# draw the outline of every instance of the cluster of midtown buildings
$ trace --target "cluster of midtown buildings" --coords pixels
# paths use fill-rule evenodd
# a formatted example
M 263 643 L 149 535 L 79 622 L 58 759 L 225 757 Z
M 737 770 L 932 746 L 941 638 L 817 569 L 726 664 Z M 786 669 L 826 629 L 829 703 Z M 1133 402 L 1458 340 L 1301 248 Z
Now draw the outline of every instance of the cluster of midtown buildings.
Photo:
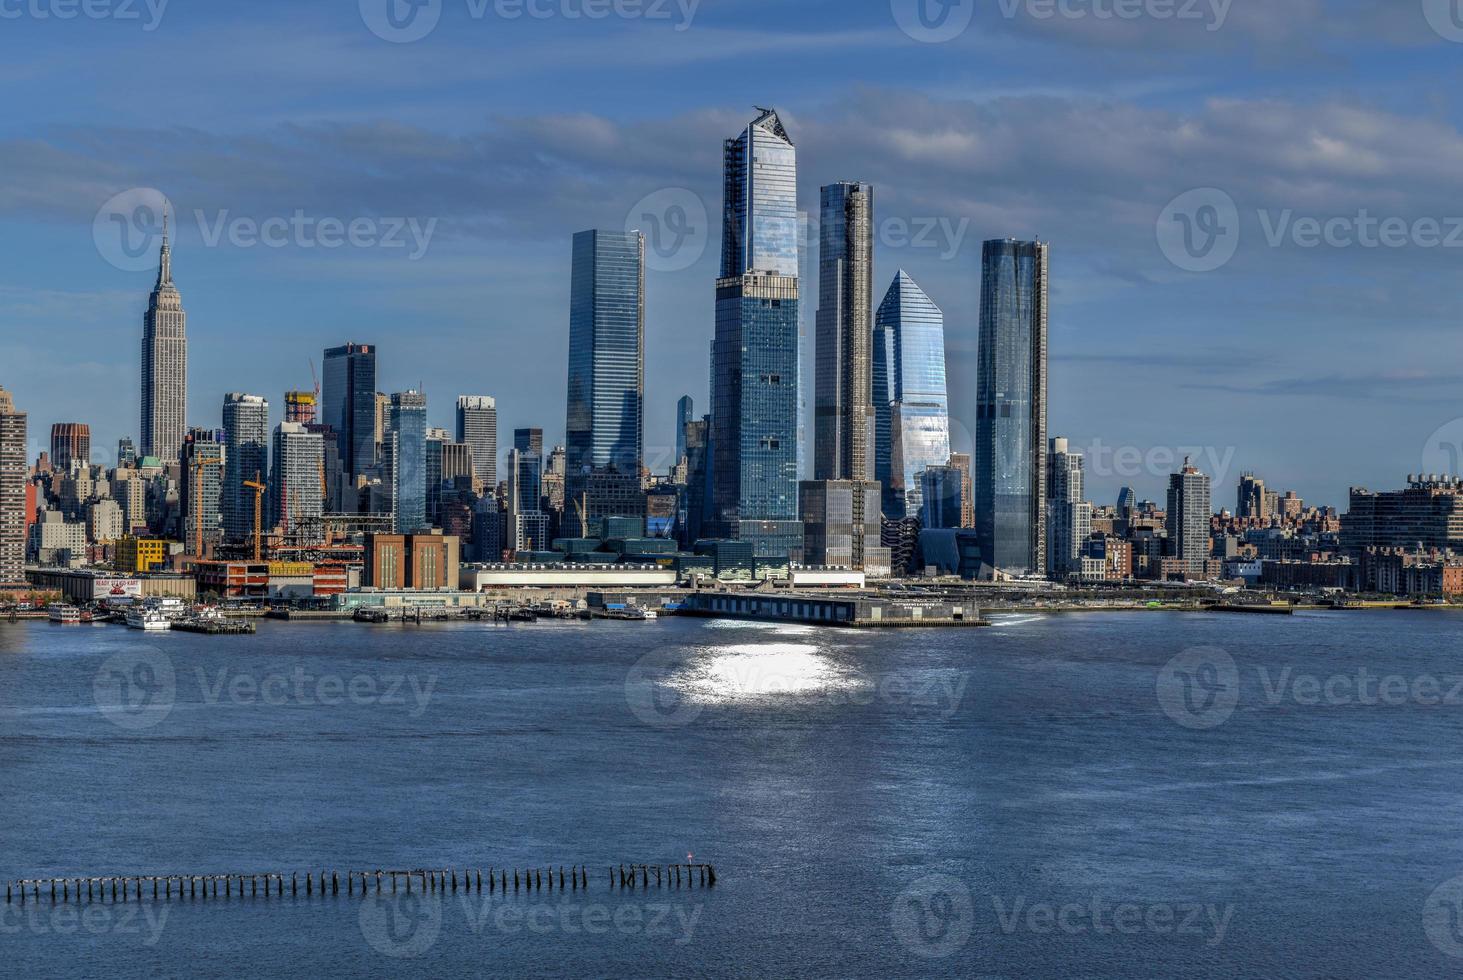
M 28 459 L 26 417 L 0 388 L 0 583 L 51 583 L 59 568 L 106 576 L 187 578 L 204 591 L 254 597 L 330 596 L 358 589 L 455 590 L 472 564 L 512 582 L 515 569 L 598 569 L 604 581 L 654 568 L 675 578 L 786 578 L 810 569 L 848 570 L 863 579 L 914 576 L 1056 582 L 1240 581 L 1263 586 L 1434 593 L 1463 592 L 1463 486 L 1420 476 L 1398 493 L 1355 491 L 1346 517 L 1270 491 L 1251 474 L 1241 478 L 1235 512 L 1213 510 L 1209 477 L 1187 463 L 1171 477 L 1163 507 L 1125 491 L 1113 507 L 1086 500 L 1083 455 L 1048 431 L 1048 244 L 1007 238 L 983 243 L 973 452 L 952 450 L 943 312 L 903 269 L 880 292 L 874 266 L 875 188 L 857 180 L 829 183 L 819 193 L 815 375 L 807 385 L 800 361 L 801 239 L 796 147 L 776 111 L 764 110 L 725 145 L 721 269 L 715 282 L 709 413 L 698 414 L 689 395 L 678 401 L 675 450 L 648 460 L 644 436 L 645 235 L 639 231 L 591 230 L 574 235 L 564 443 L 546 447 L 543 428 L 518 429 L 500 450 L 497 401 L 486 393 L 456 396 L 451 429 L 432 427 L 425 391 L 379 392 L 377 345 L 353 342 L 325 350 L 314 387 L 286 393 L 276 425 L 267 395 L 226 394 L 214 426 L 189 424 L 187 323 L 165 226 L 156 281 L 143 321 L 140 434 L 120 441 L 112 467 L 96 465 L 86 423 L 56 423 L 48 451 Z M 812 439 L 801 421 L 811 393 Z

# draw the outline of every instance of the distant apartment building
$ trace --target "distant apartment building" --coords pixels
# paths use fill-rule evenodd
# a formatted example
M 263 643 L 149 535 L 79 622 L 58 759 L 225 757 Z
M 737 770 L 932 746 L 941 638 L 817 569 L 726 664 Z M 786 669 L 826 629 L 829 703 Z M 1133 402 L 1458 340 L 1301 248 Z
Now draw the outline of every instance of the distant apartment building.
M 1410 475 L 1405 489 L 1397 491 L 1373 492 L 1363 488 L 1352 488 L 1349 511 L 1341 519 L 1341 543 L 1344 550 L 1355 555 L 1369 548 L 1391 548 L 1451 550 L 1463 553 L 1463 481 L 1427 475 Z
M 1084 499 L 1084 462 L 1082 454 L 1072 450 L 1066 438 L 1053 438 L 1050 443 L 1048 471 L 1048 563 L 1050 575 L 1056 580 L 1083 576 L 1083 547 L 1092 530 L 1092 505 Z
M 0 585 L 25 583 L 24 571 L 27 543 L 27 529 L 33 515 L 27 513 L 28 464 L 27 457 L 27 414 L 16 411 L 11 393 L 0 387 Z
M 83 423 L 56 423 L 51 427 L 50 456 L 53 468 L 62 473 L 68 473 L 76 464 L 85 465 L 90 463 L 91 445 L 91 438 L 89 426 Z
M 1166 526 L 1169 545 L 1169 557 L 1185 563 L 1197 574 L 1211 556 L 1211 520 L 1213 515 L 1209 477 L 1201 472 L 1186 459 L 1181 471 L 1170 476 Z

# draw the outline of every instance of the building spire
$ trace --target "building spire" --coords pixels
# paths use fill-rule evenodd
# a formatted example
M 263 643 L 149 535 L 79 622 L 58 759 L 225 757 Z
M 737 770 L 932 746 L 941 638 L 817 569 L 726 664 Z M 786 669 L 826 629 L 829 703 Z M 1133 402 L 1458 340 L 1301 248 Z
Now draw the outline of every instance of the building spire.
M 169 215 L 166 204 L 164 204 L 163 213 L 163 227 L 158 284 L 160 286 L 172 284 L 171 269 L 171 252 L 168 233 L 169 225 Z

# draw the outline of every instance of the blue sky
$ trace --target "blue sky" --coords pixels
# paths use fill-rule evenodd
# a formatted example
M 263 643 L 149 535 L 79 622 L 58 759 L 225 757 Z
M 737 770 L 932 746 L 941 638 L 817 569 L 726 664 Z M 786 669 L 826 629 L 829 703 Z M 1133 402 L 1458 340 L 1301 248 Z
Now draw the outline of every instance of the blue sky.
M 965 0 L 946 11 L 958 35 L 939 44 L 920 39 L 913 0 L 623 0 L 590 19 L 583 0 L 425 0 L 435 28 L 408 44 L 382 39 L 386 0 L 232 4 L 186 0 L 94 0 L 93 14 L 63 19 L 69 0 L 0 0 L 0 80 L 10 95 L 0 125 L 0 381 L 29 413 L 37 449 L 53 421 L 88 421 L 103 453 L 136 428 L 138 343 L 151 272 L 118 267 L 105 210 L 118 193 L 155 187 L 178 211 L 174 269 L 190 318 L 192 423 L 217 426 L 225 391 L 267 394 L 278 417 L 285 389 L 307 386 L 321 348 L 351 340 L 380 345 L 382 390 L 424 385 L 434 424 L 448 426 L 457 393 L 495 394 L 503 427 L 541 425 L 551 441 L 563 433 L 570 239 L 580 229 L 664 221 L 689 233 L 653 262 L 647 288 L 647 442 L 670 446 L 676 398 L 689 392 L 705 407 L 719 229 L 721 144 L 763 105 L 779 108 L 799 149 L 802 207 L 815 212 L 818 185 L 845 178 L 876 185 L 878 293 L 904 267 L 944 309 L 957 443 L 973 414 L 980 241 L 1038 236 L 1052 243 L 1051 430 L 1088 449 L 1091 497 L 1108 503 L 1122 483 L 1160 500 L 1166 471 L 1186 450 L 1220 480 L 1215 499 L 1228 504 L 1241 469 L 1321 503 L 1344 505 L 1348 485 L 1395 486 L 1410 472 L 1443 468 L 1436 442 L 1462 428 L 1463 135 L 1455 95 L 1463 86 L 1463 17 L 1449 19 L 1451 0 Z M 1234 257 L 1207 272 L 1180 268 L 1160 243 L 1158 227 L 1180 228 L 1169 202 L 1202 187 L 1188 220 L 1219 216 Z M 302 218 L 274 247 L 250 240 L 249 222 Z M 356 244 L 319 248 L 318 221 L 362 228 Z M 1368 219 L 1406 229 L 1394 242 L 1362 244 Z M 809 345 L 816 290 L 809 277 L 803 306 Z

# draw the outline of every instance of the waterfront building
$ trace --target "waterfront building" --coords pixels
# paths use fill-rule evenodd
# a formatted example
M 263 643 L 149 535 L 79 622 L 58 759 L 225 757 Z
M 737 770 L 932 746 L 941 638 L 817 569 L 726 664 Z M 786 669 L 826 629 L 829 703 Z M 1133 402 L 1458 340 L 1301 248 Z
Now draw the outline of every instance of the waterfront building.
M 497 465 L 498 461 L 498 426 L 496 402 L 494 398 L 486 395 L 463 395 L 458 397 L 456 404 L 456 441 L 470 447 L 473 465 L 473 473 L 480 486 L 493 487 L 498 483 Z
M 1024 242 L 1006 239 L 984 243 L 977 383 L 977 418 L 975 476 L 975 521 L 983 564 L 995 572 L 1040 575 L 1046 574 L 1046 503 L 1048 304 L 1048 245 L 1040 242 Z
M 867 183 L 840 182 L 821 188 L 819 275 L 819 303 L 816 320 L 814 479 L 865 481 L 874 478 L 871 458 L 873 413 L 872 394 L 873 187 Z
M 323 520 L 327 487 L 325 483 L 325 448 L 323 435 L 300 423 L 283 422 L 275 428 L 273 439 L 273 457 L 270 472 L 270 519 L 264 522 L 265 529 L 278 526 L 286 542 L 294 544 L 309 544 L 324 541 Z
M 1211 523 L 1213 515 L 1209 477 L 1201 472 L 1186 459 L 1181 471 L 1170 476 L 1167 501 L 1166 524 L 1170 557 L 1185 563 L 1188 572 L 1198 576 L 1211 556 Z
M 721 275 L 716 284 L 716 321 L 713 351 L 711 453 L 713 526 L 708 532 L 725 539 L 751 543 L 754 556 L 766 560 L 800 561 L 802 553 L 798 471 L 799 402 L 799 224 L 796 189 L 796 150 L 775 110 L 765 110 L 738 136 L 725 142 L 724 217 Z
M 83 423 L 56 423 L 52 426 L 50 444 L 50 459 L 54 470 L 64 474 L 70 472 L 74 465 L 88 465 L 90 461 L 91 441 L 89 426 Z
M 179 292 L 172 278 L 170 245 L 165 214 L 158 275 L 144 318 L 141 366 L 141 450 L 143 455 L 157 457 L 165 463 L 178 460 L 186 435 L 188 363 L 185 313 Z
M 461 564 L 459 539 L 439 534 L 420 533 L 387 535 L 375 534 L 367 536 L 365 555 L 365 586 L 377 590 L 441 591 L 457 589 Z
M 253 489 L 245 486 L 247 482 L 268 483 L 268 442 L 269 402 L 261 396 L 235 392 L 226 394 L 222 412 L 226 456 L 221 508 L 226 540 L 235 543 L 251 540 L 255 524 L 255 506 L 259 499 Z
M 943 313 L 908 274 L 900 270 L 886 293 L 875 317 L 872 376 L 875 420 L 874 478 L 882 484 L 885 515 L 896 520 L 921 513 L 921 472 L 928 467 L 945 465 L 951 459 Z M 973 512 L 973 496 L 967 492 L 960 497 Z M 969 479 L 968 456 L 964 472 Z M 971 521 L 956 526 L 973 526 Z
M 25 582 L 24 570 L 28 527 L 34 515 L 27 512 L 28 465 L 27 456 L 27 414 L 16 410 L 12 394 L 0 387 L 0 586 Z
M 426 527 L 427 511 L 427 403 L 425 395 L 415 390 L 391 394 L 388 421 L 389 440 L 386 445 L 386 489 L 389 496 L 397 534 L 412 533 Z
M 1082 574 L 1083 546 L 1092 532 L 1092 505 L 1084 499 L 1084 460 L 1082 454 L 1071 450 L 1067 438 L 1053 438 L 1050 443 L 1048 474 L 1048 571 L 1054 580 L 1061 581 Z
M 576 234 L 573 239 L 566 431 L 566 475 L 570 498 L 578 496 L 590 471 L 608 469 L 638 477 L 644 456 L 644 235 L 638 231 L 589 230 Z
M 324 351 L 321 421 L 336 433 L 339 460 L 347 484 L 354 486 L 358 478 L 376 463 L 378 443 L 377 380 L 376 348 L 370 345 L 350 343 Z
M 1444 475 L 1417 474 L 1408 476 L 1406 488 L 1396 491 L 1374 492 L 1364 488 L 1351 488 L 1349 511 L 1341 519 L 1340 545 L 1348 552 L 1357 556 L 1369 548 L 1395 548 L 1463 551 L 1463 481 Z
M 804 563 L 810 566 L 842 568 L 865 572 L 870 577 L 886 578 L 891 574 L 892 562 L 890 549 L 882 544 L 881 496 L 879 484 L 872 481 L 840 480 L 803 481 L 800 486 L 800 506 L 804 531 Z
M 219 542 L 221 535 L 221 503 L 225 462 L 225 446 L 217 440 L 217 434 L 208 430 L 194 428 L 185 437 L 180 467 L 179 500 L 182 523 L 181 530 L 187 553 L 196 557 L 204 557 Z

